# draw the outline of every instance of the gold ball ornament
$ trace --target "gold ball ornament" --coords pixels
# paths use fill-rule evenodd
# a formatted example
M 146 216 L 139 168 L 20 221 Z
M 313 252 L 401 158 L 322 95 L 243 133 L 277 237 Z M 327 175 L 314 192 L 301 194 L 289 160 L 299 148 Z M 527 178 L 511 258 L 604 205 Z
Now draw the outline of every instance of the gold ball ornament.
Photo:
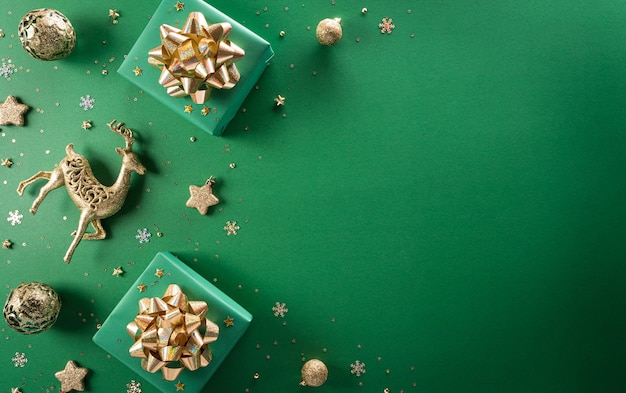
M 304 364 L 301 371 L 302 378 L 300 384 L 301 386 L 305 386 L 318 387 L 322 385 L 326 382 L 328 375 L 328 370 L 326 365 L 321 361 L 317 359 L 311 359 Z
M 332 18 L 334 19 L 327 18 L 319 22 L 316 29 L 316 35 L 317 39 L 322 45 L 327 46 L 331 46 L 336 44 L 341 39 L 342 35 L 341 18 Z
M 47 61 L 52 61 L 68 57 L 75 47 L 76 39 L 76 33 L 71 23 L 67 17 L 57 10 L 46 8 L 33 10 L 28 12 L 21 20 L 18 27 L 18 33 L 19 39 L 23 47 L 28 54 L 37 59 Z
M 56 321 L 61 309 L 61 299 L 55 290 L 47 284 L 38 282 L 26 282 L 19 285 L 10 292 L 6 301 L 3 312 L 4 318 L 8 325 L 14 330 L 23 334 L 34 334 L 39 333 L 51 327 Z

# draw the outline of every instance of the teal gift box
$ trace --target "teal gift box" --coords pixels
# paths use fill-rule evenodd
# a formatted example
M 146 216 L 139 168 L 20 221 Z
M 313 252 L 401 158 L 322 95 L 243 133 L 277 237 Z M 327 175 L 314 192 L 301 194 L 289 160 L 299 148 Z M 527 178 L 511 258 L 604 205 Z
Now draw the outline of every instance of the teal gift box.
M 146 92 L 175 113 L 212 135 L 220 136 L 257 82 L 274 53 L 269 43 L 228 16 L 201 0 L 185 0 L 183 11 L 172 11 L 173 4 L 172 0 L 164 0 L 159 6 L 117 72 Z M 148 52 L 161 45 L 160 27 L 164 24 L 180 28 L 190 12 L 201 12 L 209 24 L 227 22 L 233 26 L 228 39 L 245 51 L 245 56 L 234 63 L 239 71 L 240 79 L 232 89 L 212 89 L 208 101 L 203 104 L 194 104 L 189 96 L 176 98 L 168 95 L 166 88 L 158 82 L 162 71 L 148 62 Z M 192 105 L 193 111 L 189 113 L 185 112 L 186 105 Z M 134 74 L 137 66 L 142 70 L 140 75 Z M 210 109 L 209 113 L 201 112 L 205 106 Z
M 208 381 L 247 329 L 253 316 L 242 307 L 170 253 L 160 251 L 123 297 L 93 337 L 95 343 L 138 374 L 141 380 L 147 380 L 163 392 L 171 392 L 176 390 L 176 383 L 182 382 L 186 393 L 198 393 Z M 129 349 L 136 342 L 126 331 L 127 324 L 134 321 L 139 311 L 139 303 L 142 298 L 161 298 L 170 284 L 177 284 L 190 301 L 205 301 L 208 306 L 207 318 L 219 326 L 219 334 L 217 340 L 209 344 L 212 355 L 212 359 L 208 366 L 192 371 L 185 369 L 173 382 L 163 379 L 161 371 L 150 373 L 142 368 L 141 359 L 130 356 Z M 234 321 L 230 327 L 226 327 L 224 322 L 229 316 Z M 155 272 L 162 269 L 163 275 L 155 281 Z M 138 286 L 146 285 L 145 291 L 140 293 Z

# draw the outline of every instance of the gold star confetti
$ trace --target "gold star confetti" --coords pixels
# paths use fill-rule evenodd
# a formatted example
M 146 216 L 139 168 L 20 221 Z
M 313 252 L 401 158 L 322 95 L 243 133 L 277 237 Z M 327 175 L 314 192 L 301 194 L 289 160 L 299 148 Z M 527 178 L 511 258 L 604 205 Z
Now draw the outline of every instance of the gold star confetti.
M 11 393 L 22 393 L 20 389 L 16 387 L 12 388 L 11 389 Z
M 92 128 L 92 124 L 90 120 L 86 120 L 82 122 L 81 128 L 85 130 Z
M 119 12 L 115 9 L 109 9 L 109 18 L 110 16 L 113 20 L 114 21 L 120 16 Z
M 177 3 L 175 5 L 176 10 L 179 11 L 184 10 L 184 3 L 180 1 L 177 1 Z
M 210 113 L 210 108 L 209 108 L 206 106 L 204 106 L 201 111 L 201 113 L 204 117 L 205 116 Z
M 143 70 L 138 66 L 137 65 L 133 71 L 136 77 L 137 76 L 142 75 Z
M 2 248 L 5 249 L 11 249 L 13 245 L 13 241 L 12 243 L 9 239 L 7 239 L 2 242 Z
M 225 326 L 228 328 L 228 327 L 232 327 L 234 324 L 234 319 L 229 316 L 227 316 L 227 317 L 224 321 Z
M 192 105 L 186 105 L 184 111 L 186 113 L 190 113 L 192 112 L 194 108 L 193 109 Z
M 124 272 L 121 266 L 119 266 L 114 268 L 112 275 L 118 277 L 124 274 Z
M 276 107 L 280 107 L 280 106 L 284 105 L 285 101 L 285 97 L 279 95 L 274 99 Z
M 144 292 L 147 288 L 145 284 L 143 283 L 142 283 L 137 287 L 140 293 Z
M 9 158 L 5 158 L 1 160 L 0 165 L 1 166 L 7 166 L 5 167 L 10 168 L 12 166 L 13 162 Z
M 83 391 L 84 389 L 84 384 L 83 380 L 88 372 L 88 369 L 84 368 L 78 367 L 75 362 L 70 360 L 67 363 L 64 370 L 55 373 L 55 377 L 61 382 L 61 386 L 58 392 L 65 393 L 72 391 L 70 390 Z
M 175 385 L 176 387 L 176 391 L 184 391 L 185 389 L 185 384 L 180 381 L 177 381 L 179 382 Z
M 212 188 L 215 183 L 214 177 L 210 177 L 207 181 L 202 187 L 200 187 L 193 185 L 189 186 L 190 197 L 186 203 L 186 206 L 189 207 L 196 208 L 201 215 L 206 215 L 210 206 L 213 206 L 219 203 L 219 199 L 215 197 L 213 193 Z
M 162 278 L 164 275 L 164 270 L 162 269 L 156 269 L 155 277 L 156 275 L 158 278 Z
M 227 221 L 226 224 L 223 229 L 226 231 L 227 231 L 227 236 L 233 235 L 237 235 L 237 231 L 241 228 L 237 225 L 237 222 L 235 221 Z
M 13 96 L 9 95 L 6 99 L 4 103 L 0 104 L 0 125 L 9 125 L 11 124 L 19 126 L 24 126 L 24 119 L 23 115 L 29 110 L 29 106 L 24 104 L 18 103 L 17 99 Z

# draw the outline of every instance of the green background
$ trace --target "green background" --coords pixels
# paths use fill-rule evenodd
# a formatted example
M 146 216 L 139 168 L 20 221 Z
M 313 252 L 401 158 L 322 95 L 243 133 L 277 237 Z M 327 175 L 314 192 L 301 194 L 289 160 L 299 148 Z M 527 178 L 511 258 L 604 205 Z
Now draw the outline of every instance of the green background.
M 3 325 L 0 346 L 0 392 L 18 385 L 24 393 L 59 390 L 54 374 L 71 358 L 91 370 L 85 381 L 88 392 L 124 392 L 130 379 L 143 380 L 90 342 L 98 326 L 158 251 L 171 251 L 255 315 L 250 328 L 204 391 L 279 392 L 311 390 L 297 386 L 303 358 L 320 358 L 330 367 L 329 381 L 315 391 L 412 392 L 623 392 L 626 387 L 625 337 L 626 177 L 622 174 L 626 163 L 626 2 L 617 0 L 579 1 L 334 1 L 216 1 L 212 4 L 272 43 L 276 56 L 222 137 L 212 137 L 185 122 L 114 72 L 159 2 L 1 1 L 0 26 L 7 36 L 0 38 L 0 58 L 10 58 L 19 69 L 9 81 L 0 78 L 1 97 L 12 94 L 31 107 L 25 127 L 5 126 L 0 133 L 0 156 L 14 160 L 12 168 L 0 167 L 0 214 L 17 209 L 25 215 L 20 226 L 0 220 L 0 236 L 16 242 L 12 250 L 1 250 L 0 282 L 7 293 L 22 281 L 44 281 L 56 288 L 65 302 L 58 322 L 51 330 L 35 336 L 21 336 Z M 149 171 L 144 177 L 135 176 L 124 210 L 104 222 L 107 240 L 81 243 L 70 266 L 62 262 L 79 214 L 63 189 L 50 194 L 34 217 L 27 212 L 41 183 L 33 184 L 21 198 L 15 191 L 18 183 L 41 169 L 51 169 L 63 156 L 67 142 L 89 159 L 98 178 L 108 185 L 115 177 L 121 161 L 113 150 L 121 141 L 105 125 L 114 118 L 124 122 L 139 135 L 136 147 Z M 57 8 L 70 18 L 78 34 L 77 48 L 69 58 L 48 64 L 28 57 L 15 37 L 19 20 L 28 10 L 44 6 Z M 206 217 L 185 206 L 189 184 L 202 185 L 211 174 L 218 178 L 214 193 L 222 200 Z M 316 43 L 314 28 L 325 17 L 341 17 L 345 37 L 330 49 Z M 382 35 L 376 25 L 388 15 L 397 26 L 391 35 Z M 153 234 L 150 242 L 139 246 L 135 231 L 145 227 Z M 238 236 L 227 236 L 222 226 L 235 219 L 241 227 Z M 274 317 L 271 309 L 276 301 L 287 303 L 286 318 Z M 366 373 L 359 378 L 350 373 L 351 362 L 366 362 Z M 97 100 L 88 113 L 77 105 L 87 93 Z M 30 359 L 24 368 L 12 366 L 16 350 Z M 113 25 L 107 13 L 111 7 L 120 11 L 119 24 Z M 285 107 L 275 110 L 273 100 L 278 93 L 286 97 Z M 121 278 L 110 275 L 121 264 L 126 272 Z M 83 120 L 93 120 L 93 129 L 80 129 Z M 143 382 L 144 393 L 156 391 Z

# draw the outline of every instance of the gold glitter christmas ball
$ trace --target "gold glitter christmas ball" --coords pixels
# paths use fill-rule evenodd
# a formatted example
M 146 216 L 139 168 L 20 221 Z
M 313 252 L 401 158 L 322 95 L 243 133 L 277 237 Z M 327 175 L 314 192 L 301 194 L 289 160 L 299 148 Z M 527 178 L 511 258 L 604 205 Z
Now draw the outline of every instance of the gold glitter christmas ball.
M 342 19 L 338 18 L 332 19 L 328 18 L 319 22 L 316 29 L 316 35 L 317 39 L 322 45 L 329 46 L 335 45 L 342 37 L 342 28 L 340 23 Z
M 322 385 L 326 382 L 328 375 L 328 370 L 326 365 L 321 361 L 317 359 L 311 359 L 304 364 L 301 371 L 302 379 L 299 385 L 305 386 L 318 387 Z
M 75 46 L 76 38 L 76 34 L 74 29 L 67 17 L 57 10 L 46 8 L 33 10 L 28 12 L 21 20 L 18 27 L 18 35 L 21 43 L 26 52 L 35 58 L 41 60 L 49 61 L 61 59 L 69 56 Z
M 38 282 L 22 283 L 12 290 L 9 294 L 3 310 L 4 319 L 11 328 L 16 331 L 23 334 L 34 334 L 39 333 L 51 327 L 56 321 L 61 308 L 61 299 L 55 290 L 47 284 Z

